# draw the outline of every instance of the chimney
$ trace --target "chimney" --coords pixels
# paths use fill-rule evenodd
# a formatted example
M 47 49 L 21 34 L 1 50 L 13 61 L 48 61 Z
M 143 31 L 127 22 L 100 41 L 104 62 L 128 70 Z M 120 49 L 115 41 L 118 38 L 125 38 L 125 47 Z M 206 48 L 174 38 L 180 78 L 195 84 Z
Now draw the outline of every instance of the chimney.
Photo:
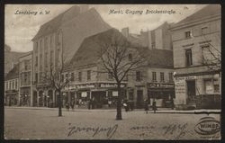
M 85 4 L 84 5 L 80 5 L 80 13 L 84 13 L 84 12 L 88 11 L 89 7 L 89 5 Z
M 129 35 L 129 27 L 125 27 L 127 28 L 123 28 L 121 31 L 123 35 L 127 38 Z

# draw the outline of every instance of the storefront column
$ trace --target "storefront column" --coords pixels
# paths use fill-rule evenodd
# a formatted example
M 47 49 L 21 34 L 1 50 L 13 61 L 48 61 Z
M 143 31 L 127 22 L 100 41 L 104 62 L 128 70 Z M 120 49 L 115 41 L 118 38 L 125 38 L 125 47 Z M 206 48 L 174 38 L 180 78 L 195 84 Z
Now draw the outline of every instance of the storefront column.
M 18 103 L 17 103 L 19 107 L 21 104 L 21 90 L 20 92 L 21 89 L 19 87 L 18 98 Z M 6 97 L 7 97 L 7 96 L 6 95 Z
M 53 102 L 53 106 L 57 105 L 56 104 L 55 101 L 56 103 L 55 96 L 55 90 L 52 90 L 53 94 L 52 93 L 53 97 L 53 100 L 52 98 Z

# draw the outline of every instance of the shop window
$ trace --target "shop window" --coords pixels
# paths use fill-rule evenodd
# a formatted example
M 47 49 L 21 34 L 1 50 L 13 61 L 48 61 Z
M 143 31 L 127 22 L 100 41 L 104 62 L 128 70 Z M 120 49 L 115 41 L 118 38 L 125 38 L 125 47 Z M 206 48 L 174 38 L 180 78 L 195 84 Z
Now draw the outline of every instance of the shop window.
M 152 78 L 153 82 L 156 82 L 157 80 L 156 72 L 152 72 Z
M 192 61 L 192 50 L 190 49 L 186 49 L 185 53 L 186 57 L 186 66 L 191 66 L 193 64 Z
M 185 31 L 185 38 L 191 38 L 191 31 L 187 31 L 186 33 Z
M 219 93 L 219 85 L 218 84 L 214 84 L 214 93 Z
M 208 94 L 213 94 L 214 92 L 214 88 L 213 81 L 211 80 L 205 80 L 205 93 Z
M 87 80 L 91 80 L 91 71 L 89 69 L 87 72 Z
M 161 82 L 164 82 L 164 73 L 162 72 L 160 72 L 160 76 Z

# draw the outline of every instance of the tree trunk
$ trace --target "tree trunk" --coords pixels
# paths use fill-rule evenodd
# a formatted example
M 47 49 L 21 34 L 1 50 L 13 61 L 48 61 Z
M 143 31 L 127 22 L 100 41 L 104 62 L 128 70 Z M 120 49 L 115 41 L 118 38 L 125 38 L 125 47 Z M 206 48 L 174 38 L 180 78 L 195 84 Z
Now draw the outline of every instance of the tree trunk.
M 122 120 L 122 114 L 121 103 L 122 99 L 121 90 L 120 83 L 117 83 L 118 94 L 117 105 L 117 111 L 116 120 Z
M 59 97 L 58 100 L 59 98 L 58 103 L 58 108 L 59 108 L 58 112 L 58 116 L 61 117 L 62 115 L 62 98 L 61 91 L 59 89 L 58 92 L 59 96 L 58 94 Z

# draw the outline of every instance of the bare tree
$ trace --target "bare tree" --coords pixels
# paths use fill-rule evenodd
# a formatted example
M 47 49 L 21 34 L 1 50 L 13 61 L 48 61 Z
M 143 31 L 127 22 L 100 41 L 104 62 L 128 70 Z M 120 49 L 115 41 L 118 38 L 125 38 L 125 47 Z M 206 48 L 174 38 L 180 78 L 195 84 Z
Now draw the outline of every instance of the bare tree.
M 210 39 L 209 41 L 205 34 L 204 36 L 204 38 L 206 45 L 207 46 L 203 46 L 203 65 L 207 66 L 208 68 L 208 70 L 213 71 L 219 71 L 220 73 L 221 69 L 221 52 L 220 45 L 213 44 L 212 44 Z M 220 38 L 218 37 L 215 38 L 219 40 L 217 42 L 217 44 L 220 44 L 220 40 L 217 38 Z
M 102 67 L 100 71 L 103 72 L 111 74 L 111 75 L 116 82 L 117 86 L 118 93 L 117 106 L 117 112 L 116 119 L 118 120 L 122 120 L 122 113 L 121 109 L 122 105 L 121 101 L 122 101 L 121 83 L 128 74 L 130 72 L 136 71 L 137 70 L 145 65 L 145 55 L 144 48 L 139 49 L 135 47 L 131 47 L 133 46 L 121 35 L 118 35 L 113 37 L 109 37 L 107 38 L 111 40 L 105 40 L 108 42 L 104 42 L 98 45 L 102 46 L 101 47 L 99 53 L 98 52 L 100 59 L 100 64 Z

